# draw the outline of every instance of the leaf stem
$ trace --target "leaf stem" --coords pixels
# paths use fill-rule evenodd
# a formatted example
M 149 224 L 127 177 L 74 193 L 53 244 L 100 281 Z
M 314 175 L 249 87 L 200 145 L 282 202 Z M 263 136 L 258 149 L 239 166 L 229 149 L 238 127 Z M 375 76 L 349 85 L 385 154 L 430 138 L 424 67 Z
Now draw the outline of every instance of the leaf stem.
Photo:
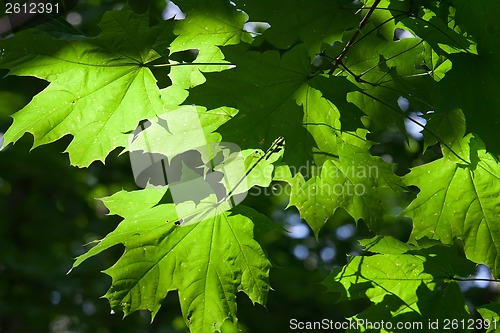
M 214 65 L 218 66 L 225 65 L 235 65 L 231 63 L 207 63 L 201 62 L 197 63 L 193 62 L 182 62 L 180 63 L 171 63 L 163 64 L 151 65 L 145 64 L 145 67 L 152 68 L 166 67 L 185 66 L 205 66 Z

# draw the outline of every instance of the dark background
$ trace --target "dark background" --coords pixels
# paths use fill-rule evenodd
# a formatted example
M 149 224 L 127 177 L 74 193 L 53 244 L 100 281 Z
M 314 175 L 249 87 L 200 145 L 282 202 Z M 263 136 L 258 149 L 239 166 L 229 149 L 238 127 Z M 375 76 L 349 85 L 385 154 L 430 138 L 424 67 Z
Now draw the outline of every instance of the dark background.
M 87 169 L 70 167 L 67 154 L 62 153 L 72 138 L 67 137 L 55 143 L 30 151 L 33 137 L 26 135 L 17 143 L 0 152 L 0 333 L 41 332 L 90 332 L 95 333 L 118 332 L 187 332 L 179 307 L 176 293 L 170 293 L 154 322 L 150 324 L 150 315 L 146 312 L 135 313 L 124 319 L 120 313 L 111 315 L 107 301 L 100 298 L 111 284 L 110 278 L 99 272 L 114 264 L 124 249 L 115 248 L 91 259 L 67 276 L 74 258 L 85 251 L 84 244 L 96 239 L 101 239 L 119 223 L 120 217 L 106 215 L 108 211 L 98 199 L 123 189 L 130 190 L 136 189 L 127 155 L 119 156 L 117 150 L 106 159 L 106 165 L 96 162 Z M 361 221 L 356 228 L 352 219 L 343 210 L 323 229 L 317 242 L 293 209 L 285 209 L 287 201 L 283 196 L 249 195 L 244 203 L 268 215 L 283 228 L 267 234 L 262 243 L 274 267 L 271 272 L 271 284 L 274 290 L 270 292 L 267 309 L 259 305 L 253 306 L 244 294 L 238 296 L 240 325 L 245 332 L 288 332 L 290 319 L 295 318 L 301 321 L 328 319 L 340 321 L 365 305 L 359 302 L 335 304 L 335 295 L 325 293 L 320 283 L 332 268 L 346 263 L 348 254 L 357 254 L 360 250 L 355 240 L 370 236 Z M 34 95 L 46 87 L 46 82 L 30 77 L 7 77 L 0 80 L 0 133 L 4 133 L 11 123 L 10 115 L 26 105 Z M 407 143 L 397 131 L 388 131 L 375 140 L 383 143 L 373 148 L 373 154 L 390 156 L 397 165 L 399 174 L 405 174 L 410 166 L 435 157 L 440 153 L 431 150 L 422 158 L 420 141 L 412 139 Z M 82 22 L 75 26 L 90 36 L 99 33 L 96 25 L 104 11 L 120 7 L 123 3 L 118 1 L 88 0 L 68 4 L 66 17 Z M 478 304 L 497 297 L 493 286 L 470 283 L 462 287 L 470 304 Z M 382 232 L 406 240 L 411 230 L 410 221 L 393 217 Z M 131 7 L 141 12 L 151 6 L 151 16 L 160 19 L 167 6 L 166 1 L 131 1 Z M 52 17 L 33 18 L 32 26 L 46 22 Z M 1 78 L 7 71 L 0 71 Z

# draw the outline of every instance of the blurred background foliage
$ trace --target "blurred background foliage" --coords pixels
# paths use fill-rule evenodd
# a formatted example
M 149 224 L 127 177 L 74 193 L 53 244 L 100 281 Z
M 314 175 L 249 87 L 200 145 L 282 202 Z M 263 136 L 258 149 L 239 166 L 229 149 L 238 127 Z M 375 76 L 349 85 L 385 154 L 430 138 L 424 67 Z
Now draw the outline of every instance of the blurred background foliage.
M 69 167 L 68 155 L 62 153 L 72 138 L 67 137 L 55 143 L 31 150 L 32 137 L 26 136 L 16 144 L 0 152 L 0 333 L 49 332 L 53 333 L 86 332 L 100 333 L 117 332 L 125 333 L 140 332 L 187 332 L 180 310 L 176 293 L 170 293 L 153 323 L 148 312 L 136 313 L 122 320 L 121 314 L 111 314 L 106 300 L 100 298 L 110 285 L 110 278 L 99 272 L 114 264 L 124 248 L 107 251 L 67 275 L 74 258 L 85 251 L 85 244 L 103 237 L 114 229 L 121 220 L 115 216 L 107 216 L 107 210 L 97 198 L 110 195 L 122 189 L 131 190 L 136 189 L 127 155 L 118 156 L 117 150 L 107 158 L 106 165 L 95 162 L 87 170 Z M 269 188 L 251 192 L 244 203 L 273 218 L 280 227 L 263 235 L 262 244 L 274 266 L 271 272 L 271 284 L 274 290 L 270 292 L 267 308 L 258 305 L 254 306 L 246 296 L 238 295 L 240 329 L 246 332 L 283 332 L 289 330 L 289 321 L 293 318 L 303 321 L 328 319 L 340 321 L 368 304 L 357 302 L 334 303 L 335 295 L 325 293 L 320 283 L 333 268 L 347 263 L 347 255 L 361 253 L 356 240 L 371 236 L 361 221 L 356 226 L 348 214 L 340 210 L 321 232 L 317 241 L 295 211 L 287 208 L 286 189 L 281 183 Z M 373 147 L 372 152 L 395 164 L 396 172 L 402 176 L 410 167 L 435 159 L 441 152 L 430 149 L 422 156 L 422 145 L 417 136 L 406 141 L 396 128 L 372 139 L 380 144 Z M 34 78 L 20 77 L 7 77 L 0 80 L 0 134 L 6 131 L 12 121 L 10 115 L 26 105 L 34 95 L 45 88 L 48 83 Z M 124 6 L 121 1 L 99 0 L 81 0 L 64 17 L 86 34 L 94 35 L 99 32 L 97 24 L 104 12 Z M 389 218 L 383 233 L 406 241 L 411 230 L 411 221 L 396 217 L 412 197 L 408 196 L 393 204 L 394 216 Z M 497 298 L 496 288 L 489 283 L 470 282 L 462 287 L 470 304 L 478 304 Z M 130 1 L 130 6 L 141 13 L 151 7 L 150 15 L 153 20 L 165 18 L 172 14 L 172 4 L 162 0 Z M 481 276 L 489 277 L 486 269 L 479 268 Z

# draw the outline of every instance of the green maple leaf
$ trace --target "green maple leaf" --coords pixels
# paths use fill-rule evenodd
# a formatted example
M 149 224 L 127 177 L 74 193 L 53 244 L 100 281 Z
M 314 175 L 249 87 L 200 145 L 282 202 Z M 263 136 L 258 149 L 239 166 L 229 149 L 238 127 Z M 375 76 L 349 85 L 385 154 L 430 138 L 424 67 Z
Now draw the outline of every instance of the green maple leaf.
M 493 274 L 497 277 L 500 272 L 500 228 L 498 223 L 500 214 L 500 200 L 498 194 L 500 190 L 500 167 L 497 160 L 491 154 L 487 153 L 482 142 L 470 135 L 461 140 L 461 147 L 468 147 L 469 156 L 462 157 L 456 162 L 456 156 L 444 149 L 445 157 L 430 163 L 413 168 L 404 178 L 405 184 L 418 186 L 420 190 L 416 198 L 405 210 L 405 215 L 413 219 L 414 227 L 412 234 L 413 240 L 425 237 L 437 239 L 446 244 L 451 244 L 456 240 L 462 241 L 467 258 L 477 263 L 483 263 L 492 269 Z
M 466 130 L 465 117 L 462 111 L 458 109 L 456 109 L 449 112 L 430 113 L 427 117 L 427 123 L 425 127 L 426 133 L 424 137 L 424 151 L 430 146 L 438 143 L 438 138 L 442 145 L 445 156 L 454 161 L 460 163 L 465 159 L 469 163 L 471 158 L 467 157 L 470 153 L 468 145 L 462 138 L 464 137 Z
M 314 132 L 316 131 L 327 132 L 339 132 L 341 128 L 344 131 L 355 131 L 359 128 L 364 128 L 362 121 L 363 112 L 353 104 L 348 102 L 347 99 L 349 93 L 358 90 L 357 86 L 349 81 L 346 77 L 340 76 L 330 76 L 318 75 L 310 82 L 310 86 L 305 87 L 302 91 L 305 94 L 299 94 L 297 98 L 297 103 L 303 106 L 304 116 L 304 124 L 308 130 L 315 139 L 318 149 L 322 150 L 321 145 L 321 141 L 325 140 L 328 135 L 322 134 L 318 137 Z M 313 90 L 319 90 L 319 95 Z
M 125 218 L 117 228 L 75 261 L 74 267 L 78 266 L 85 260 L 117 244 L 124 244 L 125 251 L 121 258 L 110 268 L 104 272 L 112 277 L 112 285 L 105 296 L 114 310 L 122 310 L 126 316 L 136 310 L 150 310 L 154 318 L 167 294 L 174 289 L 178 291 L 182 311 L 187 324 L 192 332 L 212 332 L 219 330 L 226 318 L 236 323 L 236 293 L 241 291 L 246 293 L 254 303 L 265 304 L 267 293 L 269 289 L 268 274 L 271 266 L 259 244 L 253 238 L 254 223 L 269 223 L 265 217 L 248 208 L 238 207 L 231 213 L 224 213 L 197 224 L 185 226 L 177 226 L 173 223 L 176 219 L 175 207 L 171 204 L 157 204 L 168 189 L 150 188 L 133 192 L 122 191 L 103 199 L 111 214 L 117 214 Z
M 301 215 L 311 227 L 316 235 L 338 208 L 343 208 L 356 220 L 363 218 L 373 230 L 377 230 L 381 225 L 387 210 L 386 198 L 401 193 L 404 186 L 400 178 L 393 173 L 390 165 L 378 157 L 371 156 L 368 150 L 369 145 L 363 137 L 353 133 L 344 133 L 334 141 L 333 152 L 337 157 L 326 160 L 308 180 L 300 173 L 293 175 L 289 167 L 280 167 L 276 171 L 275 179 L 288 182 L 291 186 L 291 192 L 289 206 L 296 206 Z
M 336 143 L 341 131 L 340 113 L 335 105 L 331 102 L 323 97 L 320 91 L 313 88 L 307 85 L 302 88 L 297 95 L 297 102 L 302 105 L 304 113 L 304 125 L 313 138 L 316 146 L 313 152 L 316 163 L 320 164 L 323 159 L 327 158 L 336 152 Z
M 32 133 L 34 137 L 34 147 L 55 141 L 68 134 L 74 137 L 67 149 L 72 165 L 87 166 L 94 160 L 104 160 L 109 152 L 119 146 L 126 146 L 128 132 L 132 131 L 140 120 L 149 118 L 165 112 L 166 107 L 151 70 L 146 67 L 148 63 L 167 54 L 167 46 L 173 39 L 169 21 L 150 28 L 147 14 L 139 15 L 127 9 L 120 11 L 109 12 L 105 14 L 100 24 L 103 33 L 94 38 L 72 35 L 56 38 L 32 30 L 23 32 L 10 39 L 0 41 L 0 67 L 11 69 L 8 75 L 34 76 L 51 82 L 47 88 L 39 94 L 24 108 L 14 115 L 14 122 L 5 135 L 4 146 L 17 141 L 24 133 Z
M 275 0 L 264 3 L 235 1 L 250 17 L 250 21 L 267 22 L 272 26 L 263 33 L 263 37 L 278 48 L 289 49 L 299 41 L 304 42 L 311 57 L 319 53 L 323 43 L 330 44 L 341 41 L 345 32 L 359 23 L 355 13 L 358 8 L 351 1 L 341 0 L 329 1 L 315 0 L 311 1 L 301 0 L 286 1 L 282 0 Z M 288 18 L 283 21 L 283 17 Z
M 226 65 L 221 65 L 224 61 L 224 56 L 219 48 L 223 46 L 237 44 L 241 42 L 251 42 L 252 38 L 249 33 L 244 30 L 244 24 L 248 17 L 241 11 L 229 3 L 216 0 L 204 1 L 178 1 L 176 2 L 186 14 L 186 18 L 182 20 L 177 21 L 174 28 L 174 33 L 179 36 L 172 43 L 170 47 L 171 52 L 175 52 L 193 49 L 199 50 L 194 63 L 216 63 L 216 65 L 182 66 L 172 68 L 169 76 L 174 84 L 185 88 L 189 88 L 195 86 L 204 82 L 205 80 L 201 72 L 207 72 L 220 71 L 229 67 Z
M 186 18 L 177 22 L 175 27 L 174 32 L 178 36 L 172 44 L 170 49 L 174 52 L 191 49 L 199 49 L 198 61 L 209 61 L 214 62 L 223 60 L 223 56 L 218 46 L 222 46 L 241 43 L 241 41 L 252 42 L 250 34 L 243 29 L 247 17 L 242 11 L 238 11 L 236 7 L 228 3 L 214 0 L 204 1 L 199 0 L 195 1 L 190 1 L 182 0 L 176 2 L 186 14 Z
M 392 171 L 389 164 L 383 162 L 380 158 L 371 156 L 368 151 L 371 146 L 364 138 L 365 132 L 351 133 L 341 131 L 341 120 L 353 110 L 358 110 L 344 102 L 345 96 L 339 96 L 338 91 L 352 86 L 343 78 L 318 76 L 295 91 L 295 101 L 303 107 L 305 126 L 313 138 L 309 143 L 305 141 L 305 147 L 315 145 L 312 150 L 314 160 L 319 167 L 311 179 L 306 179 L 300 172 L 293 176 L 291 170 L 285 167 L 277 170 L 275 180 L 287 181 L 291 186 L 290 205 L 296 206 L 303 217 L 317 235 L 322 227 L 338 208 L 344 208 L 357 220 L 363 218 L 373 230 L 378 230 L 387 212 L 385 200 L 391 196 L 395 196 L 403 191 L 403 183 Z M 332 102 L 342 105 L 343 114 Z M 323 98 L 323 92 L 328 98 Z M 308 172 L 315 172 L 314 168 Z M 336 94 L 331 93 L 337 89 Z
M 493 332 L 497 332 L 499 324 L 500 318 L 500 304 L 496 303 L 489 303 L 491 304 L 484 305 L 476 308 L 477 310 L 484 320 L 483 327 L 487 329 L 487 333 Z
M 380 322 L 383 318 L 393 322 L 410 320 L 415 321 L 422 321 L 425 326 L 428 318 L 442 318 L 453 314 L 450 309 L 456 310 L 454 318 L 461 317 L 469 317 L 458 284 L 449 280 L 458 276 L 467 276 L 475 272 L 475 264 L 457 255 L 457 249 L 449 246 L 445 246 L 435 241 L 423 241 L 417 246 L 403 243 L 391 237 L 377 236 L 371 239 L 360 241 L 366 250 L 375 254 L 370 256 L 353 256 L 346 266 L 337 268 L 323 281 L 329 292 L 338 293 L 337 301 L 342 301 L 360 298 L 370 300 L 373 304 L 355 318 Z M 453 284 L 443 291 L 438 289 L 448 283 Z M 444 306 L 444 310 L 435 306 L 441 302 Z M 429 311 L 434 303 L 435 311 Z
M 238 111 L 228 108 L 220 108 L 208 111 L 204 108 L 199 106 L 181 106 L 155 118 L 148 127 L 143 129 L 132 138 L 127 150 L 134 151 L 141 150 L 145 152 L 162 154 L 171 158 L 183 152 L 193 149 L 197 149 L 208 144 L 221 142 L 221 134 L 214 132 L 223 124 L 232 118 Z
M 458 108 L 464 112 L 467 120 L 467 132 L 480 133 L 481 137 L 484 141 L 488 150 L 498 155 L 500 151 L 498 148 L 498 129 L 500 125 L 500 113 L 497 106 L 500 105 L 500 97 L 495 86 L 500 75 L 500 46 L 495 50 L 483 55 L 461 54 L 450 56 L 453 64 L 453 67 L 439 83 L 439 100 L 436 108 L 437 112 L 448 112 Z M 470 89 L 474 89 L 474 95 Z
M 282 0 L 274 0 L 263 3 L 239 1 L 234 2 L 249 15 L 249 22 L 265 22 L 272 26 L 263 33 L 263 37 L 278 48 L 289 49 L 299 41 L 304 42 L 310 56 L 318 54 L 323 43 L 330 44 L 341 41 L 346 28 L 356 26 L 358 22 L 355 13 L 357 8 L 348 4 L 352 3 L 347 0 L 324 1 L 320 0 L 294 0 L 290 1 Z
M 298 166 L 311 158 L 313 147 L 323 144 L 324 138 L 318 137 L 316 142 L 305 129 L 304 124 L 310 129 L 316 125 L 325 126 L 325 130 L 336 132 L 339 128 L 339 120 L 340 115 L 335 103 L 343 106 L 347 104 L 345 93 L 353 86 L 343 78 L 330 78 L 311 76 L 310 60 L 302 43 L 281 55 L 277 51 L 260 52 L 252 51 L 240 45 L 222 48 L 226 58 L 237 67 L 218 73 L 206 73 L 207 82 L 190 90 L 190 95 L 186 103 L 199 103 L 212 108 L 223 106 L 236 107 L 240 112 L 229 122 L 220 127 L 219 131 L 225 140 L 238 143 L 242 148 L 264 147 L 269 145 L 278 137 L 284 137 L 288 146 L 284 158 L 290 164 Z M 329 101 L 316 92 L 317 88 L 323 88 L 330 85 L 326 93 L 329 98 L 336 98 Z M 348 113 L 352 108 L 346 108 Z M 336 94 L 331 92 L 337 89 Z
M 190 96 L 185 103 L 199 103 L 210 108 L 225 106 L 235 107 L 239 110 L 238 114 L 226 125 L 221 126 L 219 131 L 226 141 L 238 143 L 242 148 L 264 147 L 272 143 L 277 137 L 284 136 L 287 142 L 287 148 L 300 152 L 300 146 L 306 133 L 302 125 L 302 114 L 301 109 L 294 100 L 294 95 L 307 80 L 310 72 L 308 57 L 303 47 L 298 46 L 287 52 L 281 57 L 277 51 L 260 53 L 253 51 L 247 51 L 247 47 L 237 46 L 223 47 L 225 58 L 236 65 L 236 67 L 219 73 L 206 73 L 207 82 L 190 90 Z
M 459 323 L 463 322 L 468 323 L 472 320 L 459 285 L 455 283 L 444 284 L 438 289 L 431 290 L 422 282 L 416 291 L 419 299 L 414 303 L 406 304 L 404 301 L 388 292 L 383 301 L 372 305 L 362 312 L 350 319 L 350 320 L 361 324 L 361 329 L 350 329 L 345 332 L 360 332 L 387 333 L 409 331 L 433 332 L 444 326 L 450 319 Z M 457 326 L 453 332 L 471 332 L 465 327 Z M 377 324 L 374 324 L 384 322 L 383 328 L 372 329 Z M 404 329 L 398 329 L 398 325 L 403 325 Z
M 439 10 L 445 8 L 446 6 L 440 8 L 417 8 L 417 13 L 413 16 L 403 15 L 401 20 L 404 24 L 404 28 L 413 32 L 414 35 L 423 39 L 433 47 L 437 51 L 441 54 L 444 53 L 450 54 L 464 52 L 469 53 L 476 53 L 476 44 L 472 38 L 465 36 L 455 24 L 453 14 L 449 16 L 447 12 L 444 20 L 439 14 Z M 382 1 L 387 3 L 390 1 Z
M 477 41 L 477 55 L 475 52 L 454 54 L 449 57 L 453 64 L 451 69 L 439 84 L 439 102 L 436 106 L 436 112 L 446 112 L 458 108 L 463 111 L 467 119 L 467 132 L 474 133 L 480 133 L 481 137 L 489 151 L 499 155 L 500 151 L 498 143 L 498 129 L 500 125 L 500 112 L 498 106 L 500 102 L 497 86 L 500 73 L 500 24 L 498 18 L 500 14 L 500 9 L 496 1 L 488 0 L 480 0 L 473 3 L 462 0 L 453 2 L 456 8 L 455 19 L 457 24 L 468 32 L 473 39 Z

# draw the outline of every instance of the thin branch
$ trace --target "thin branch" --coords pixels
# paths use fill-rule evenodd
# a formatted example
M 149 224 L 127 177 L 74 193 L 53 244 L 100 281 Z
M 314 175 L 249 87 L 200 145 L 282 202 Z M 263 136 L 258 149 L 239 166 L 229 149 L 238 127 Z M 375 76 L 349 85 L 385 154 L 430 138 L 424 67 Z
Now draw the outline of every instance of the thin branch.
M 496 283 L 500 282 L 500 279 L 496 279 L 480 278 L 464 278 L 456 277 L 452 277 L 449 279 L 456 281 L 460 281 L 464 282 L 471 281 L 479 281 L 492 282 L 496 282 Z
M 364 16 L 359 25 L 358 28 L 349 41 L 348 41 L 343 50 L 336 59 L 334 64 L 333 66 L 328 73 L 330 76 L 340 64 L 352 45 L 354 44 L 361 31 L 363 27 L 367 24 L 368 20 L 373 13 L 377 6 L 381 1 L 382 0 L 376 0 L 370 9 L 365 16 Z
M 358 43 L 385 24 L 396 18 L 400 16 L 404 16 L 404 14 L 400 14 L 396 15 L 391 17 L 392 18 L 387 19 L 373 28 L 371 30 L 364 34 L 350 45 L 351 48 Z M 323 72 L 326 68 L 332 64 L 335 59 L 335 58 L 331 57 L 323 52 L 319 55 L 323 56 L 329 60 L 328 63 L 320 67 L 313 75 L 314 76 L 318 75 L 318 74 Z M 341 73 L 343 72 L 341 70 L 339 73 L 335 74 L 337 76 Z

